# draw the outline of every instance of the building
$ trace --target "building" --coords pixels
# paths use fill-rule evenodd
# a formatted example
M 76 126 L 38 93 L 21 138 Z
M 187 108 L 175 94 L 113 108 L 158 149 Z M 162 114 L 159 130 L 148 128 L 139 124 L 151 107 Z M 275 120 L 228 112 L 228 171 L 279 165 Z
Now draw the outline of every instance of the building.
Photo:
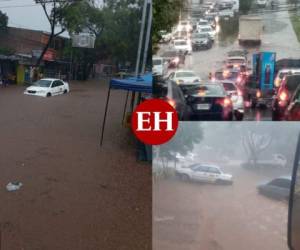
M 30 67 L 34 67 L 48 41 L 50 35 L 48 32 L 12 27 L 8 27 L 8 31 L 5 33 L 0 35 L 0 74 L 9 78 L 11 82 L 15 82 L 21 84 L 29 81 Z M 70 59 L 64 57 L 64 49 L 69 41 L 70 39 L 60 36 L 54 38 L 48 49 L 44 55 L 41 63 L 41 67 L 45 76 L 52 77 L 67 77 L 66 75 L 70 68 Z

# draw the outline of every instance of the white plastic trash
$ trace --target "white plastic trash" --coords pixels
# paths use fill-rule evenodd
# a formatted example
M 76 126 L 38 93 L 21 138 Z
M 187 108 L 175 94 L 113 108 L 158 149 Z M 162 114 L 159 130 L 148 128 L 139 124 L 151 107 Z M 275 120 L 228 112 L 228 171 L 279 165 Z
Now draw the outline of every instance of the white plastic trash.
M 15 191 L 19 190 L 22 186 L 23 184 L 20 182 L 9 182 L 6 187 L 7 191 L 12 192 L 10 191 Z

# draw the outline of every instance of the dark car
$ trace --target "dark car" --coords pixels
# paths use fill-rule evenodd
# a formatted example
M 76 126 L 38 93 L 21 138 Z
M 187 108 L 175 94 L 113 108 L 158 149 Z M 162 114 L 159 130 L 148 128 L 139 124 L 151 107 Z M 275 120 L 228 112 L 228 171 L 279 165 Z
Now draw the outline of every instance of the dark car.
M 208 34 L 204 33 L 194 33 L 192 37 L 192 50 L 195 51 L 201 50 L 204 49 L 210 49 L 212 46 L 213 42 L 210 38 Z
M 288 177 L 282 176 L 284 177 L 279 177 L 272 180 L 268 182 L 262 184 L 257 187 L 259 193 L 263 195 L 267 196 L 274 199 L 281 200 L 288 200 L 289 198 L 290 189 L 291 183 L 291 177 L 287 176 Z
M 201 82 L 198 84 L 190 85 L 190 87 L 185 90 L 185 94 L 187 99 L 187 102 L 190 106 L 192 110 L 192 119 L 199 120 L 233 120 L 233 106 L 232 102 L 230 98 L 227 94 L 222 84 L 214 82 Z
M 282 120 L 286 111 L 286 110 L 290 103 L 291 99 L 294 94 L 294 93 L 300 84 L 300 74 L 297 74 L 293 75 L 286 75 L 283 79 L 281 85 L 278 90 L 276 94 L 274 95 L 272 105 L 272 120 Z
M 164 80 L 160 78 L 154 77 L 153 97 L 156 98 L 162 99 L 168 102 L 177 111 L 179 120 L 183 121 L 184 120 L 189 120 L 191 113 L 191 109 L 187 104 L 186 100 L 183 93 L 181 89 L 174 81 L 168 80 Z
M 181 52 L 174 50 L 170 50 L 166 51 L 160 56 L 169 62 L 169 68 L 176 68 L 180 65 L 178 64 L 184 64 L 185 62 L 185 54 L 182 52 Z
M 300 85 L 299 85 L 294 93 L 294 94 L 291 99 L 290 103 L 285 112 L 285 120 L 292 121 L 300 121 Z

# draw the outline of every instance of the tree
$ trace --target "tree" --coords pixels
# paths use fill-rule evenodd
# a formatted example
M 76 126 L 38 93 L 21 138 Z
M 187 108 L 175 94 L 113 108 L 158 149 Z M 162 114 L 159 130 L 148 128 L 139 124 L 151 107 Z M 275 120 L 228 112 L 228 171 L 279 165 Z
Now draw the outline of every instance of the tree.
M 50 25 L 50 32 L 48 40 L 44 48 L 43 49 L 41 54 L 36 63 L 36 66 L 39 66 L 45 54 L 54 38 L 58 36 L 67 30 L 63 21 L 65 13 L 72 13 L 72 7 L 78 5 L 82 6 L 87 5 L 86 1 L 75 1 L 49 0 L 35 0 L 36 3 L 41 5 L 43 10 Z M 83 23 L 84 16 L 82 17 L 80 12 L 78 16 L 77 15 L 72 24 L 76 22 L 77 28 L 81 28 L 80 27 L 79 23 Z M 59 31 L 55 30 L 59 29 Z
M 157 45 L 158 43 L 161 39 L 161 31 L 171 32 L 171 30 L 175 24 L 179 21 L 180 16 L 180 12 L 183 7 L 184 1 L 180 0 L 154 0 L 153 3 L 153 16 L 152 37 L 152 44 L 153 52 L 154 54 L 157 49 Z
M 153 150 L 154 158 L 158 158 L 162 161 L 163 169 L 167 169 L 169 161 L 173 161 L 176 166 L 176 162 L 178 162 L 178 156 L 186 157 L 194 150 L 194 145 L 199 143 L 203 137 L 203 132 L 200 123 L 181 123 L 174 137 L 169 142 L 158 147 L 154 147 Z
M 246 135 L 242 137 L 242 140 L 243 146 L 248 156 L 248 163 L 249 161 L 251 167 L 256 168 L 257 168 L 257 163 L 259 155 L 261 155 L 268 147 L 271 144 L 272 138 L 269 134 L 264 134 L 262 135 L 250 130 Z
M 8 17 L 6 14 L 0 11 L 0 34 L 7 31 Z

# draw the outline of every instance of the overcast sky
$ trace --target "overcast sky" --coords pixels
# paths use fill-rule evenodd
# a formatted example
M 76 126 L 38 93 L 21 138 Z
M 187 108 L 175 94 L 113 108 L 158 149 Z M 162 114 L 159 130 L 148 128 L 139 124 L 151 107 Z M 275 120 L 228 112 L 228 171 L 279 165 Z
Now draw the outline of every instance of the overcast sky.
M 9 19 L 9 26 L 15 27 L 32 29 L 37 30 L 50 31 L 50 26 L 48 21 L 41 6 L 36 4 L 35 4 L 34 0 L 0 0 L 0 10 L 8 15 Z M 98 0 L 96 2 L 99 7 L 102 1 Z M 64 35 L 67 36 L 66 32 Z

